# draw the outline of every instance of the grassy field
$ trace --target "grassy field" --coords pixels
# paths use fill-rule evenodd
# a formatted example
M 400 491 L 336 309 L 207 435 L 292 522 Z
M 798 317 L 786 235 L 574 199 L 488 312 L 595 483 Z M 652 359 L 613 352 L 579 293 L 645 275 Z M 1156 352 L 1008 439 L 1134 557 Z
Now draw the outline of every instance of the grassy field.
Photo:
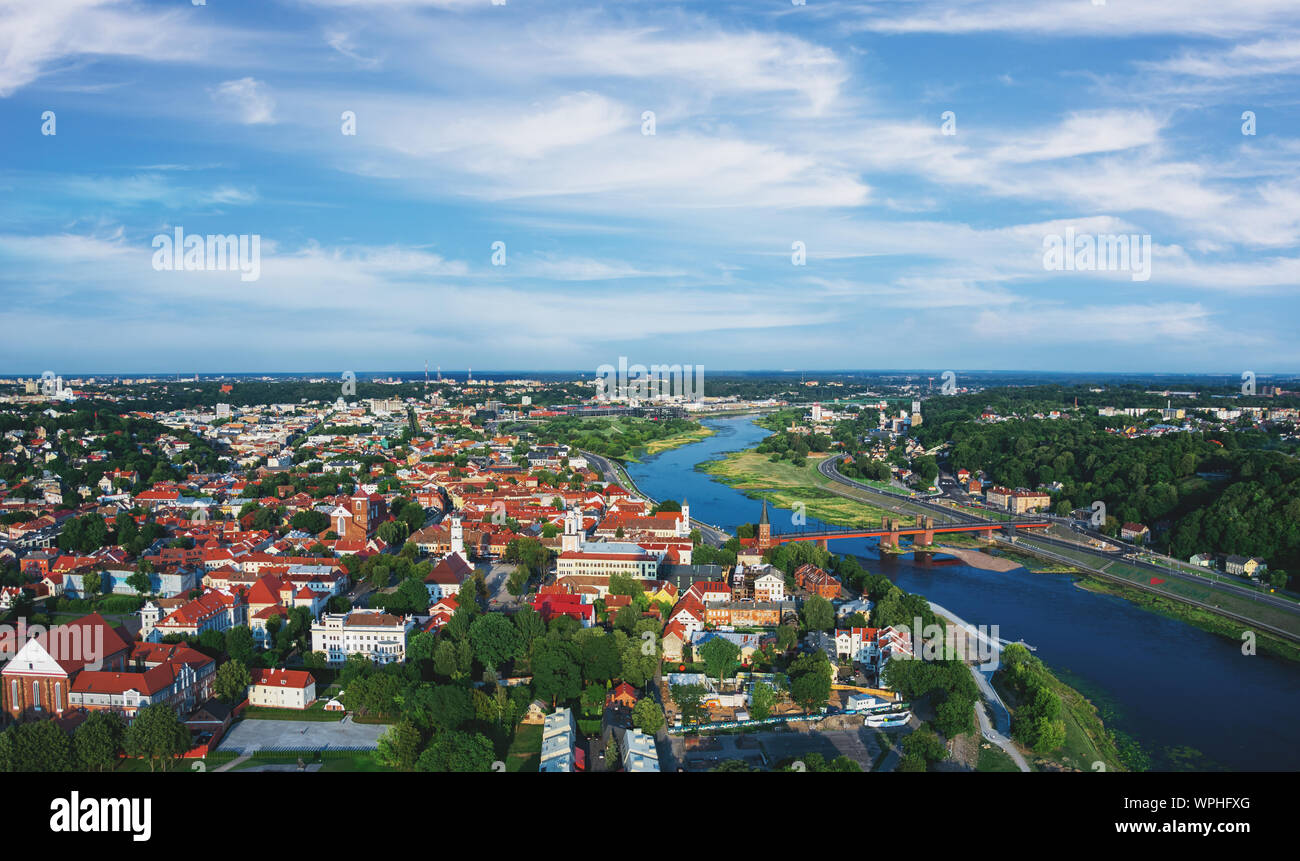
M 392 770 L 379 762 L 374 751 L 350 752 L 347 756 L 334 758 L 326 760 L 322 767 L 321 772 L 384 772 Z
M 1000 548 L 995 553 L 995 555 L 1017 562 L 1033 573 L 1046 573 L 1055 574 L 1076 573 L 1081 574 L 1078 569 L 1072 566 L 1026 553 L 1021 553 Z
M 799 528 L 792 521 L 797 504 L 803 504 L 805 514 L 831 524 L 853 527 L 878 527 L 890 512 L 869 502 L 866 493 L 857 494 L 850 488 L 832 481 L 817 471 L 816 464 L 823 458 L 811 456 L 804 467 L 796 467 L 788 461 L 770 462 L 769 455 L 751 451 L 729 453 L 725 458 L 700 464 L 697 468 L 754 498 L 765 499 L 778 508 L 791 510 L 790 520 L 783 523 L 784 517 L 772 514 L 773 532 L 782 532 Z
M 313 705 L 304 710 L 249 706 L 241 713 L 242 718 L 301 721 L 338 722 L 344 717 L 344 713 L 338 712 L 327 712 L 323 709 L 326 700 L 318 699 Z
M 976 768 L 977 772 L 1019 772 L 1019 768 L 1011 757 L 1001 749 L 994 745 L 982 741 Z
M 697 429 L 663 439 L 649 442 L 638 454 L 646 456 L 652 456 L 670 449 L 700 441 L 715 434 L 714 430 L 701 425 Z
M 1153 612 L 1188 623 L 1202 629 L 1242 642 L 1242 623 L 1224 617 L 1210 611 L 1195 607 L 1171 598 L 1165 598 L 1135 589 L 1127 588 L 1117 583 L 1087 576 L 1077 584 L 1080 588 L 1121 597 Z M 1259 651 L 1294 660 L 1300 661 L 1300 646 L 1290 641 L 1263 631 L 1256 631 L 1256 643 Z
M 513 738 L 505 760 L 507 772 L 537 772 L 539 767 L 543 727 L 539 724 L 520 724 Z

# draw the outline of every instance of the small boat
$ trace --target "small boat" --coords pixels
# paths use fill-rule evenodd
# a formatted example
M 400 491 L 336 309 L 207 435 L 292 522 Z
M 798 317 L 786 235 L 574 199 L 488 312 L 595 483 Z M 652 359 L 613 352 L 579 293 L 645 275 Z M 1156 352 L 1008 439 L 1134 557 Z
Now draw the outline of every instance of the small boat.
M 887 728 L 904 726 L 909 722 L 911 715 L 910 711 L 904 711 L 891 713 L 868 715 L 864 720 L 864 726 L 876 728 Z

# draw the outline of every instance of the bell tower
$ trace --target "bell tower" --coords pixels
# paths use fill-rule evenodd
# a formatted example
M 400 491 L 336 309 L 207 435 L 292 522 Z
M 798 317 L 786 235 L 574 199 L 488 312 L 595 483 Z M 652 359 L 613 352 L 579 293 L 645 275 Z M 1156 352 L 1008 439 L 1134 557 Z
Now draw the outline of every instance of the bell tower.
M 568 552 L 580 550 L 581 538 L 580 534 L 582 519 L 581 509 L 576 508 L 565 512 L 564 531 L 561 542 L 561 552 Z
M 450 552 L 454 554 L 459 554 L 462 558 L 466 558 L 464 547 L 462 522 L 459 514 L 453 514 L 451 518 L 450 535 Z

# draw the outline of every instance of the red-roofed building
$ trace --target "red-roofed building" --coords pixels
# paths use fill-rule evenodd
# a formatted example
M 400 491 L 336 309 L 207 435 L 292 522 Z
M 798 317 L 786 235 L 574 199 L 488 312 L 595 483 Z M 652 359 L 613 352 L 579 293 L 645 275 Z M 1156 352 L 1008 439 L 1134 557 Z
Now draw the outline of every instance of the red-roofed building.
M 609 706 L 617 705 L 630 710 L 634 708 L 639 698 L 636 689 L 626 682 L 622 682 L 611 691 L 606 700 L 606 705 Z
M 725 582 L 717 581 L 696 581 L 685 594 L 704 604 L 727 601 L 731 599 L 732 595 L 731 588 Z
M 532 595 L 529 603 L 542 617 L 547 624 L 553 619 L 562 615 L 576 619 L 584 627 L 591 627 L 595 621 L 595 605 L 583 603 L 580 595 L 558 594 Z
M 306 709 L 316 700 L 315 679 L 309 672 L 285 669 L 259 669 L 252 672 L 252 681 L 248 693 L 248 705 L 273 708 Z
M 829 600 L 839 598 L 841 591 L 841 584 L 839 580 L 824 570 L 810 563 L 806 563 L 795 568 L 794 575 L 796 585 L 800 588 Z
M 132 650 L 128 671 L 82 671 L 73 681 L 69 701 L 72 708 L 90 711 L 113 711 L 129 722 L 142 707 L 165 702 L 184 718 L 198 705 L 211 697 L 216 668 L 215 660 L 183 644 L 137 643 Z
M 247 603 L 241 593 L 209 589 L 198 597 L 180 606 L 164 617 L 157 603 L 147 602 L 141 610 L 142 628 L 140 634 L 142 638 L 152 640 L 171 634 L 197 636 L 209 630 L 222 631 L 247 623 L 248 611 Z
M 12 655 L 0 673 L 3 690 L 4 712 L 12 717 L 42 718 L 61 715 L 70 708 L 68 698 L 72 683 L 82 671 L 125 670 L 131 650 L 132 639 L 125 629 L 113 627 L 98 614 L 90 614 L 77 620 L 42 631 L 38 636 L 26 640 L 25 624 L 0 639 L 0 656 Z
M 473 575 L 475 569 L 458 553 L 451 553 L 435 565 L 424 581 L 431 600 L 435 601 L 444 597 L 457 595 L 464 582 Z

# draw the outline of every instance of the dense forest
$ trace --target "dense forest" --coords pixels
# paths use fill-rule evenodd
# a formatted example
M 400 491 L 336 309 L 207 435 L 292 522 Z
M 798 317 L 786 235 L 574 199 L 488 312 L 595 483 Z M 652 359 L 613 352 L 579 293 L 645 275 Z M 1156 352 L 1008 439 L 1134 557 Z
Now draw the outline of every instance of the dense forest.
M 980 423 L 972 421 L 987 404 L 1006 411 L 1030 409 L 1038 395 L 1019 389 L 1012 398 L 998 392 L 926 401 L 926 422 L 918 434 L 925 444 L 951 439 L 950 469 L 983 470 L 993 482 L 1010 487 L 1037 487 L 1061 481 L 1062 489 L 1052 492 L 1055 512 L 1063 514 L 1098 500 L 1106 503 L 1110 530 L 1127 520 L 1151 526 L 1155 543 L 1184 560 L 1196 553 L 1229 553 L 1263 557 L 1273 569 L 1295 570 L 1300 563 L 1300 461 L 1293 455 L 1294 446 L 1276 434 L 1249 428 L 1207 432 L 1178 432 L 1159 437 L 1129 438 L 1107 431 L 1112 419 L 1084 415 L 1078 418 Z

